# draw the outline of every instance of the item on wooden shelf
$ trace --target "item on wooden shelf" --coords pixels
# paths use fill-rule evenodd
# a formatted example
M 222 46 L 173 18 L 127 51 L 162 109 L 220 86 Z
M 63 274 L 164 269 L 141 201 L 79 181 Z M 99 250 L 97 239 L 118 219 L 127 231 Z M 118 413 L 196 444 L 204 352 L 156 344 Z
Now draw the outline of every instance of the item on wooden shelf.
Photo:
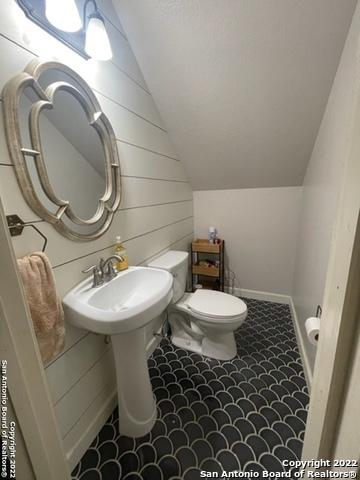
M 210 228 L 209 226 L 208 236 L 208 240 L 210 244 L 215 244 L 217 239 L 217 231 L 215 227 L 211 226 Z

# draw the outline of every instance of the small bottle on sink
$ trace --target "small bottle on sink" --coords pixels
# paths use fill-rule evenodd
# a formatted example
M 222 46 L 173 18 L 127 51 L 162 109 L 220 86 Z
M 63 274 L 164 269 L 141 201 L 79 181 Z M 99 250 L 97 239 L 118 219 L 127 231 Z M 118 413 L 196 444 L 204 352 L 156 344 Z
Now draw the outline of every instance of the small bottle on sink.
M 122 271 L 127 269 L 128 267 L 128 258 L 126 250 L 124 246 L 122 245 L 120 236 L 116 236 L 115 250 L 115 254 L 121 257 L 124 260 L 117 262 L 116 266 L 117 270 L 118 271 Z

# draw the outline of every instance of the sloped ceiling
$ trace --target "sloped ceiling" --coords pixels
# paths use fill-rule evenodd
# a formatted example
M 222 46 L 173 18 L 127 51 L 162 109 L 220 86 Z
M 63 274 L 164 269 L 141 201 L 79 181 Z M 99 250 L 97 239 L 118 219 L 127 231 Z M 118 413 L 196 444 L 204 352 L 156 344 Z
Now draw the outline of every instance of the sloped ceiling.
M 123 26 L 179 156 L 185 163 L 191 184 L 195 190 L 290 186 L 301 185 L 311 153 L 357 0 L 113 0 Z

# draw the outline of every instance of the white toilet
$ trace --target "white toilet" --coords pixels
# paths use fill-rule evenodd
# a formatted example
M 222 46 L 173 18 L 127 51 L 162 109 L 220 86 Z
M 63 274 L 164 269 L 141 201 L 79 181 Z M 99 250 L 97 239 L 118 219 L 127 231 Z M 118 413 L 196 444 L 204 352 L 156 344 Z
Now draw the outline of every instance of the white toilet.
M 168 319 L 172 330 L 171 340 L 174 345 L 187 349 L 218 360 L 230 360 L 236 356 L 236 345 L 234 332 L 244 321 L 247 315 L 247 306 L 241 299 L 225 293 L 212 290 L 200 289 L 192 293 L 185 293 L 186 285 L 189 253 L 180 251 L 169 251 L 156 258 L 148 264 L 149 267 L 163 269 L 171 272 L 174 278 L 172 302 L 168 308 Z

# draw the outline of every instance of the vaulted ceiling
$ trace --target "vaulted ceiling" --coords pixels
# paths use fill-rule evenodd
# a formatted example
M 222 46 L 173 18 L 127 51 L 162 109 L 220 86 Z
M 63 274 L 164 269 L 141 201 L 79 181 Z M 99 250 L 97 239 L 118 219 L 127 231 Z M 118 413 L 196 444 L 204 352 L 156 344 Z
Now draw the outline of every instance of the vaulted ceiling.
M 179 157 L 185 163 L 190 182 L 195 190 L 288 186 L 301 185 L 318 130 L 356 4 L 355 0 L 113 0 L 121 21 L 149 88 L 154 97 Z

